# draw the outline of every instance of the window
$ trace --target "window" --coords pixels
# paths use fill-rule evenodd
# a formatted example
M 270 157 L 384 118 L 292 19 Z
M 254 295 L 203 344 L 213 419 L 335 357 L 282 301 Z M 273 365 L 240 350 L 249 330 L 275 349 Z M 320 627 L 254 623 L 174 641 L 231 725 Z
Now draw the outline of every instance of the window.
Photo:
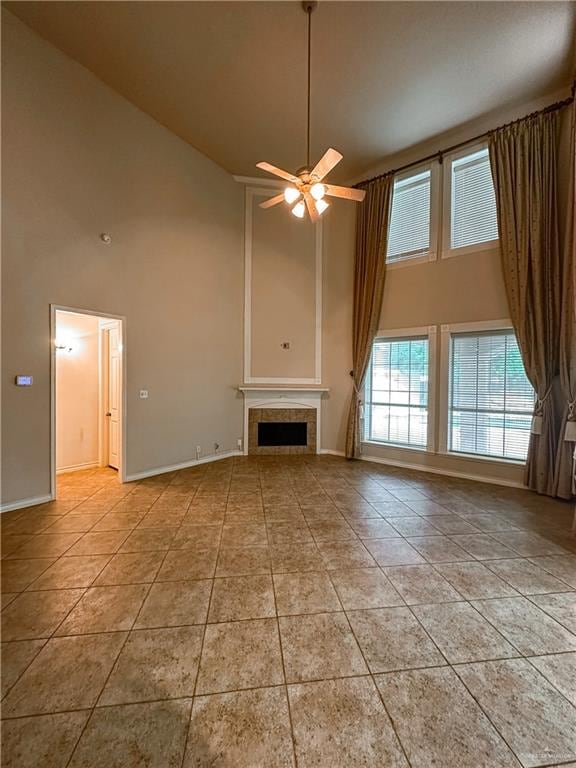
M 378 338 L 374 341 L 366 382 L 364 420 L 366 440 L 425 448 L 427 444 L 428 420 L 428 380 L 429 342 L 427 337 L 411 337 L 407 338 Z
M 531 420 L 535 398 L 533 390 L 526 376 L 515 335 L 512 330 L 454 333 L 450 336 L 450 356 L 448 418 L 448 447 L 450 451 L 499 458 L 518 460 L 526 460 L 531 426 Z
M 386 262 L 392 263 L 428 255 L 431 249 L 431 169 L 408 175 L 399 176 L 394 182 L 388 237 Z
M 448 172 L 449 180 L 449 215 L 450 221 L 445 223 L 446 248 L 453 249 L 476 246 L 492 242 L 498 239 L 497 217 L 494 190 L 487 147 L 473 152 L 458 156 L 450 160 Z

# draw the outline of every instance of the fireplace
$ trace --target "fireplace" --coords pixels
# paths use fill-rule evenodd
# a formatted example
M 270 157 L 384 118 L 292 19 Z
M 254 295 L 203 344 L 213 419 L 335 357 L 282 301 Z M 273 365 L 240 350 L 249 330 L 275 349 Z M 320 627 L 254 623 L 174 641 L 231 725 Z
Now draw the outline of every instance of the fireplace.
M 317 424 L 316 409 L 312 408 L 250 408 L 248 415 L 248 454 L 303 454 L 316 453 Z

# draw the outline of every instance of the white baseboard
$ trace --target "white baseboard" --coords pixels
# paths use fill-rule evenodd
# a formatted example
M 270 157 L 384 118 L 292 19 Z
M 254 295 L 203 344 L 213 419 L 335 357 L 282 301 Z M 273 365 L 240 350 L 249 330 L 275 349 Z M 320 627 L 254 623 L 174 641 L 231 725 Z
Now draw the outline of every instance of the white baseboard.
M 339 451 L 328 449 L 321 449 L 320 452 L 322 454 L 332 455 L 341 457 L 345 457 L 345 453 L 341 451 Z
M 0 513 L 17 510 L 23 508 L 31 506 L 35 506 L 49 502 L 53 500 L 52 495 L 44 495 L 20 500 L 0 505 Z
M 125 482 L 129 482 L 144 479 L 166 473 L 194 467 L 194 466 L 217 461 L 235 456 L 243 456 L 244 454 L 238 450 L 232 450 L 216 454 L 212 454 L 208 456 L 193 460 L 177 464 L 159 467 L 132 474 L 125 477 Z
M 58 475 L 66 473 L 86 470 L 99 468 L 100 464 L 97 462 L 88 462 L 81 464 L 73 465 L 66 467 L 57 468 L 56 473 Z
M 371 456 L 361 456 L 360 460 L 368 462 L 372 462 L 407 469 L 473 481 L 509 487 L 520 488 L 526 488 L 524 484 L 515 481 L 461 472 L 453 470 L 445 470 L 415 463 L 377 457 Z

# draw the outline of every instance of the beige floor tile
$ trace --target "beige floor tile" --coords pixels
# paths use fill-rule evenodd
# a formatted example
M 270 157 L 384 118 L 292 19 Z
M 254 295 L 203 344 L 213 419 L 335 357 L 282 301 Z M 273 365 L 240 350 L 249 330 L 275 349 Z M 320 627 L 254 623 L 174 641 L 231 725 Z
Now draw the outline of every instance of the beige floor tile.
M 139 613 L 134 628 L 147 628 L 201 624 L 206 622 L 212 585 L 212 580 L 193 580 L 156 583 L 152 585 Z
M 358 568 L 374 566 L 376 565 L 375 561 L 361 541 L 352 541 L 350 542 L 318 542 L 317 545 L 324 562 L 324 567 L 329 570 L 336 570 L 350 568 Z M 372 543 L 386 540 L 371 540 Z
M 59 627 L 56 634 L 60 636 L 129 630 L 133 624 L 149 589 L 149 585 L 123 585 L 119 586 L 90 587 Z
M 6 608 L 2 611 L 1 620 L 2 640 L 7 641 L 50 637 L 78 602 L 84 593 L 83 589 L 56 590 L 37 592 L 26 592 L 20 595 Z
M 100 708 L 94 712 L 73 754 L 68 768 L 126 768 L 130 766 L 145 766 L 149 768 L 180 768 L 184 751 L 192 700 L 182 700 L 137 704 Z
M 66 556 L 60 558 L 30 585 L 29 590 L 70 589 L 91 586 L 95 579 L 110 560 L 111 555 L 87 555 L 70 557 Z
M 508 584 L 497 576 L 483 564 L 478 562 L 464 562 L 460 563 L 442 563 L 435 565 L 437 569 L 465 599 L 476 599 L 514 596 L 518 593 Z
M 279 623 L 287 682 L 299 682 L 310 680 L 366 674 L 368 670 L 361 653 L 344 613 L 321 614 L 280 617 Z
M 221 543 L 222 547 L 263 546 L 267 544 L 267 539 L 266 526 L 262 524 L 242 523 L 227 523 L 223 525 Z
M 416 619 L 410 609 L 403 607 L 349 611 L 348 616 L 353 630 L 371 672 L 375 673 L 420 667 L 443 665 L 445 660 Z
M 450 537 L 453 542 L 457 544 L 476 559 L 488 561 L 501 558 L 514 558 L 517 554 L 508 547 L 493 538 L 490 534 L 482 533 L 465 535 L 451 535 Z
M 59 557 L 67 551 L 79 540 L 82 535 L 81 533 L 57 533 L 53 534 L 44 533 L 33 536 L 20 547 L 7 557 L 10 559 L 22 559 L 52 557 Z
M 449 562 L 468 561 L 473 559 L 471 555 L 448 538 L 448 537 L 441 535 L 436 536 L 416 537 L 411 537 L 407 540 L 413 548 L 419 552 L 428 562 L 435 563 Z
M 265 574 L 270 573 L 270 550 L 265 546 L 259 546 L 257 547 L 221 547 L 218 556 L 216 572 L 216 576 L 221 577 L 232 576 Z
M 406 565 L 385 568 L 384 572 L 403 599 L 409 605 L 450 602 L 463 599 L 460 595 L 441 574 L 430 565 Z
M 507 658 L 518 656 L 518 651 L 506 641 L 502 635 L 468 603 L 461 602 L 432 605 L 423 605 L 412 607 L 415 615 L 444 655 L 451 664 L 474 661 Z
M 502 660 L 458 666 L 457 673 L 521 762 L 527 768 L 546 765 L 561 760 L 576 759 L 576 709 L 524 659 Z
M 344 521 L 330 520 L 323 520 L 325 521 L 311 522 L 309 524 L 310 531 L 315 541 L 347 541 L 357 539 L 356 534 L 349 524 Z
M 360 538 L 364 539 L 379 538 L 398 538 L 400 535 L 397 529 L 387 521 L 381 518 L 369 518 L 371 519 L 355 520 L 349 522 L 351 526 Z
M 434 526 L 430 519 L 416 515 L 408 517 L 395 517 L 390 521 L 390 525 L 403 536 L 414 536 L 439 535 L 440 531 Z
M 128 535 L 128 531 L 110 531 L 92 532 L 92 531 L 85 534 L 65 553 L 70 556 L 81 555 L 112 554 L 116 553 Z
M 214 577 L 218 552 L 217 548 L 203 550 L 172 550 L 168 552 L 160 569 L 156 577 L 156 581 L 169 581 L 187 579 L 201 579 Z
M 141 630 L 131 632 L 123 648 L 99 700 L 98 706 L 188 697 L 193 695 L 197 675 L 204 629 L 198 626 Z
M 576 650 L 576 636 L 569 631 L 527 599 L 523 597 L 473 601 L 473 605 L 524 655 L 531 655 L 557 653 Z
M 523 558 L 497 560 L 485 563 L 488 568 L 521 593 L 528 595 L 544 593 L 560 592 L 570 589 L 567 585 L 527 559 Z
M 306 543 L 312 543 L 313 539 L 309 529 L 307 525 L 301 525 L 290 522 L 269 522 L 266 527 L 268 532 L 268 538 L 271 545 L 295 544 Z
M 76 744 L 89 717 L 89 711 L 46 715 L 3 721 L 1 738 L 2 750 L 2 764 L 14 768 L 65 768 Z
M 32 583 L 36 578 L 50 567 L 55 562 L 55 558 L 41 558 L 37 559 L 15 560 L 3 560 L 0 565 L 1 576 L 0 585 L 3 593 L 18 592 L 22 591 Z
M 535 657 L 528 659 L 547 679 L 554 686 L 576 707 L 576 653 L 564 653 Z
M 372 502 L 371 507 L 380 515 L 386 519 L 391 519 L 395 517 L 406 517 L 414 515 L 414 511 L 408 506 L 399 500 L 388 502 Z
M 171 544 L 171 549 L 210 549 L 219 545 L 222 530 L 222 526 L 218 524 L 199 525 L 186 525 L 181 527 L 176 533 Z
M 289 686 L 288 690 L 298 763 L 303 768 L 341 768 L 408 768 L 408 764 L 372 680 L 366 676 L 346 679 L 312 682 Z
M 272 568 L 273 573 L 319 571 L 325 568 L 324 561 L 317 547 L 313 542 L 309 544 L 292 544 L 272 546 L 270 549 Z
M 233 692 L 197 697 L 194 701 L 186 752 L 183 768 L 269 768 L 294 768 L 293 749 L 286 695 L 284 687 L 277 687 Z
M 46 642 L 45 640 L 24 640 L 26 641 L 8 642 L 2 642 L 0 647 L 1 667 L 1 673 L 0 677 L 1 687 L 1 697 L 3 698 L 10 687 L 11 688 L 39 652 Z
M 565 554 L 567 551 L 558 545 L 535 533 L 530 533 L 521 531 L 515 532 L 497 532 L 493 534 L 496 539 L 522 556 L 532 556 L 561 554 Z
M 110 561 L 95 580 L 94 586 L 148 583 L 153 581 L 165 556 L 165 552 L 143 552 L 139 553 L 119 553 L 113 556 Z
M 576 634 L 576 592 L 566 592 L 559 594 L 535 595 L 530 598 L 539 607 L 562 624 L 573 633 Z
M 224 622 L 243 619 L 253 619 L 271 617 L 276 616 L 273 585 L 271 575 L 250 575 L 215 579 L 212 594 L 208 619 L 211 622 Z
M 282 684 L 284 679 L 276 619 L 260 619 L 207 625 L 196 690 L 197 695 L 233 690 Z
M 433 515 L 431 521 L 436 529 L 442 533 L 447 535 L 464 534 L 472 534 L 480 532 L 470 519 L 466 520 L 456 515 L 446 514 L 448 515 Z
M 265 506 L 265 519 L 266 523 L 272 523 L 281 522 L 302 525 L 306 523 L 305 517 L 299 506 Z
M 397 606 L 403 605 L 404 601 L 386 577 L 379 568 L 365 568 L 363 569 L 353 569 L 338 571 L 331 571 L 330 576 L 345 610 Z
M 406 541 L 402 539 L 366 539 L 364 543 L 369 552 L 372 554 L 378 565 L 383 566 L 424 563 L 424 558 Z
M 144 515 L 138 512 L 118 512 L 115 510 L 108 513 L 98 521 L 92 530 L 95 531 L 108 531 L 123 530 L 130 531 L 137 527 Z
M 341 611 L 342 607 L 329 576 L 326 572 L 305 572 L 298 573 L 274 574 L 274 585 L 278 615 L 289 615 L 326 612 L 333 611 Z
M 170 547 L 176 533 L 177 529 L 164 528 L 160 529 L 149 528 L 145 529 L 137 529 L 130 533 L 122 545 L 120 552 L 142 552 L 153 551 L 151 552 L 166 550 Z
M 412 768 L 495 768 L 520 768 L 520 764 L 451 668 L 414 670 L 376 676 L 376 682 L 400 740 L 409 757 Z
M 445 507 L 432 500 L 421 497 L 417 499 L 404 499 L 407 506 L 414 512 L 420 515 L 427 516 L 446 516 L 448 512 Z
M 563 555 L 559 556 L 530 557 L 530 561 L 537 565 L 561 580 L 574 589 L 576 589 L 576 555 Z
M 50 525 L 45 532 L 50 534 L 57 533 L 85 533 L 93 528 L 103 516 L 102 512 L 94 514 L 81 514 L 67 515 L 60 518 Z
M 6 696 L 3 703 L 3 717 L 17 717 L 78 709 L 90 708 L 94 706 L 126 638 L 126 632 L 50 639 Z

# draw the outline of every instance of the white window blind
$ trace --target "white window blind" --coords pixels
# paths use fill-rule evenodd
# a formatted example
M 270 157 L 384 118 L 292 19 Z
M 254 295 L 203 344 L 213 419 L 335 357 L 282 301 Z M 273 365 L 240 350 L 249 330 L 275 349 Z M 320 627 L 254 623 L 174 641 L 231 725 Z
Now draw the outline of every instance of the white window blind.
M 429 170 L 395 180 L 394 184 L 388 238 L 386 262 L 393 263 L 406 259 L 413 258 L 427 254 L 430 249 L 430 217 L 431 195 L 431 171 Z
M 484 148 L 471 154 L 451 161 L 451 205 L 450 248 L 458 248 L 488 242 L 498 239 L 497 218 L 494 190 L 489 161 L 488 149 Z
M 511 330 L 494 332 L 453 334 L 451 338 L 449 410 L 449 449 L 456 452 L 519 460 L 526 460 L 535 397 L 532 387 L 526 376 L 515 335 Z
M 371 360 L 366 380 L 365 406 L 364 410 L 365 438 L 369 440 L 404 445 L 425 447 L 427 442 L 428 396 L 428 338 L 409 338 L 397 339 L 376 339 L 373 345 Z

